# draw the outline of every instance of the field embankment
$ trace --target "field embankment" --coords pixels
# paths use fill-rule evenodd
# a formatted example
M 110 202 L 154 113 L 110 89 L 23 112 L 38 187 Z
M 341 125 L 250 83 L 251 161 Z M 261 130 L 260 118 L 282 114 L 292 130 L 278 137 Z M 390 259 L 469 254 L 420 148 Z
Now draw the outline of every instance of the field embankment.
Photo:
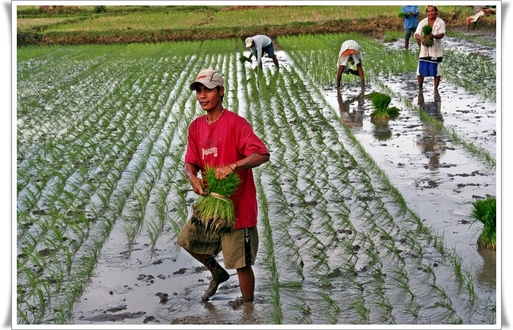
M 153 43 L 169 41 L 202 40 L 237 38 L 243 39 L 249 35 L 266 34 L 274 38 L 285 35 L 340 33 L 356 33 L 369 35 L 380 34 L 390 30 L 401 30 L 403 25 L 397 14 L 401 10 L 401 6 L 206 6 L 19 6 L 17 14 L 17 40 L 18 46 L 33 44 L 44 45 L 58 44 L 63 45 L 129 43 Z M 474 13 L 471 6 L 440 6 L 439 15 L 446 23 L 448 27 L 464 27 L 466 17 Z M 478 28 L 495 27 L 495 16 L 480 18 Z

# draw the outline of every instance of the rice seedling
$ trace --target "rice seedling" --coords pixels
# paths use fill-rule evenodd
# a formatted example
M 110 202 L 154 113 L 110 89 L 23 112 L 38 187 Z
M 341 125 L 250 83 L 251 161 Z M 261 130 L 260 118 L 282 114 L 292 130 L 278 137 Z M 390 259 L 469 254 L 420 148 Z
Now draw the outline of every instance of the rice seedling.
M 212 167 L 207 167 L 203 177 L 207 183 L 207 195 L 199 197 L 197 201 L 193 205 L 193 222 L 204 227 L 208 230 L 215 232 L 231 231 L 235 224 L 235 214 L 233 206 L 233 202 L 229 198 L 235 191 L 240 183 L 240 178 L 236 172 L 232 172 L 227 178 L 220 180 L 215 178 L 216 168 Z
M 424 46 L 429 47 L 433 46 L 434 42 L 435 41 L 431 38 L 427 37 L 427 36 L 432 34 L 432 31 L 433 29 L 431 25 L 424 25 L 422 29 L 422 34 L 424 38 L 423 42 L 422 43 Z
M 369 309 L 365 306 L 365 302 L 362 297 L 350 304 L 350 308 L 355 310 L 359 316 L 361 318 L 357 321 L 354 321 L 351 323 L 356 324 L 367 324 L 369 323 L 369 319 L 370 309 Z
M 393 274 L 391 277 L 399 286 L 400 287 L 411 296 L 411 300 L 414 300 L 415 296 L 415 295 L 411 290 L 409 283 L 409 281 L 406 270 L 403 268 L 397 267 L 393 270 Z
M 473 220 L 471 223 L 472 224 L 479 222 L 483 225 L 481 232 L 477 240 L 477 245 L 480 247 L 492 249 L 496 249 L 496 197 L 486 197 L 488 198 L 477 200 L 472 203 L 473 208 L 472 211 L 471 216 Z
M 332 324 L 336 324 L 338 323 L 337 316 L 341 311 L 341 309 L 337 301 L 333 300 L 330 295 L 325 293 L 321 293 L 321 297 L 323 300 L 327 302 L 327 310 L 325 310 L 328 317 L 331 321 Z
M 411 302 L 410 300 L 406 306 L 406 312 L 407 312 L 412 315 L 415 319 L 418 319 L 419 317 L 419 312 L 420 312 L 422 308 L 423 307 L 413 300 Z

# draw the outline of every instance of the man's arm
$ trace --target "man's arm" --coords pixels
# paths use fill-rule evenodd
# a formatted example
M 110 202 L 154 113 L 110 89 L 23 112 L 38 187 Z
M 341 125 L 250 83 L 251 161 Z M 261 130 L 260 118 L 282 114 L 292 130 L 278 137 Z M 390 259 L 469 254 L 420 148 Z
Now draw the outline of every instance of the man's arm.
M 270 160 L 270 155 L 268 154 L 252 154 L 243 159 L 239 160 L 233 164 L 234 166 L 234 170 L 243 169 L 248 169 L 256 167 Z
M 194 192 L 200 195 L 204 195 L 206 194 L 204 190 L 202 179 L 196 176 L 199 170 L 198 167 L 191 163 L 186 163 L 184 166 L 184 172 L 186 176 L 189 180 Z
M 336 85 L 337 89 L 340 89 L 340 85 L 343 71 L 344 70 L 344 66 L 343 65 L 339 65 L 337 72 Z
M 256 167 L 268 161 L 271 155 L 268 154 L 252 154 L 242 159 L 230 164 L 217 168 L 215 175 L 217 179 L 222 179 L 228 177 L 231 173 L 241 169 L 248 169 Z

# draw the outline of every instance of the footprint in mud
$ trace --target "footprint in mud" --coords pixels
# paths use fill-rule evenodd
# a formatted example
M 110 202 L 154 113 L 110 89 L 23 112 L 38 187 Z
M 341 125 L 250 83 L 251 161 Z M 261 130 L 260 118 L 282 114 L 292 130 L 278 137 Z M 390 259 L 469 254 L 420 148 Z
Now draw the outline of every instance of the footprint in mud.
M 165 304 L 168 300 L 169 296 L 167 293 L 158 292 L 158 293 L 154 294 L 160 298 L 160 302 L 161 304 Z
M 118 301 L 116 302 L 112 302 L 101 306 L 85 315 L 81 316 L 80 319 L 89 321 L 98 322 L 109 322 L 121 321 L 125 319 L 131 319 L 138 318 L 143 316 L 147 313 L 142 311 L 134 312 L 120 312 L 127 309 L 127 304 L 123 301 Z
M 150 322 L 159 323 L 161 322 L 153 316 L 148 316 L 143 320 L 143 324 L 144 322 L 145 324 Z
M 138 274 L 137 280 L 146 282 L 149 285 L 154 283 L 154 276 L 150 275 L 140 274 L 139 276 Z

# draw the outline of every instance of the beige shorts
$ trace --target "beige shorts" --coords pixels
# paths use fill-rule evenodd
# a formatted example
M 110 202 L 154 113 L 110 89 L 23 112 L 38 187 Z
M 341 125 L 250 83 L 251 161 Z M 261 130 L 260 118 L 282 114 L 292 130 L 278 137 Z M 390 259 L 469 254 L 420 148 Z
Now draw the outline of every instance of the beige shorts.
M 236 229 L 232 232 L 221 234 L 214 234 L 205 230 L 203 227 L 193 224 L 190 218 L 184 227 L 181 231 L 177 241 L 177 244 L 190 252 L 201 254 L 207 254 L 215 256 L 222 251 L 225 269 L 235 269 L 244 267 L 255 263 L 258 246 L 258 232 L 256 226 L 250 228 Z

